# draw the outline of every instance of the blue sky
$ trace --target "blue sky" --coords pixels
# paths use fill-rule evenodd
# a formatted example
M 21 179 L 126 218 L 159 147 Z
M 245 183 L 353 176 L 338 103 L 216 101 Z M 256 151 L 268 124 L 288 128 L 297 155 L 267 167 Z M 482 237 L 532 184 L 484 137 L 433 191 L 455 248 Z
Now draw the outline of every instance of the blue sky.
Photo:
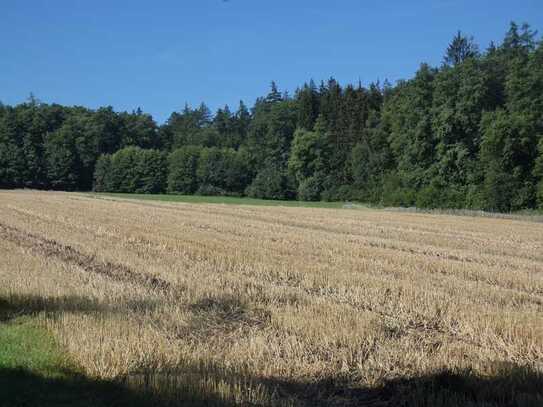
M 271 80 L 276 80 L 280 88 L 291 91 L 311 77 L 318 81 L 333 76 L 343 83 L 361 81 L 366 85 L 375 80 L 388 78 L 391 82 L 412 76 L 421 62 L 438 65 L 449 41 L 458 29 L 474 36 L 483 50 L 491 40 L 501 40 L 511 20 L 528 23 L 535 29 L 543 31 L 543 3 L 539 0 L 496 1 L 484 0 L 389 1 L 341 0 L 332 1 L 310 0 L 156 0 L 152 1 L 54 0 L 0 0 L 0 101 L 9 104 L 23 102 L 32 91 L 41 101 L 92 107 L 111 105 L 117 110 L 131 110 L 140 107 L 161 122 L 187 102 L 194 106 L 204 101 L 214 110 L 225 103 L 236 107 L 240 99 L 251 105 L 257 96 L 266 94 Z

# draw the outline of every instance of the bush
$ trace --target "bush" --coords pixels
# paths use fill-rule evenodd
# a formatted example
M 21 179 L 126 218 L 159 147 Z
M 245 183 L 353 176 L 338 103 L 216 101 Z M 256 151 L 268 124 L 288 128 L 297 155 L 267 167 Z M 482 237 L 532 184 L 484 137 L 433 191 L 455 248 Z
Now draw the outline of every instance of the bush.
M 237 151 L 230 148 L 226 148 L 222 149 L 214 147 L 212 148 L 205 148 L 201 150 L 196 173 L 199 185 L 210 185 L 223 190 L 236 194 L 241 194 L 244 190 L 249 182 L 250 174 L 248 167 L 248 158 L 243 150 Z
M 107 155 L 101 156 L 98 160 L 94 175 L 94 190 L 98 191 L 107 192 L 140 193 L 160 193 L 165 190 L 167 169 L 166 160 L 164 154 L 157 150 L 147 150 L 131 146 L 120 150 L 111 156 Z
M 274 166 L 267 166 L 258 173 L 251 184 L 246 190 L 247 195 L 254 198 L 267 199 L 274 199 L 278 200 L 291 199 L 295 197 L 294 186 L 293 188 L 294 183 L 293 179 L 289 177 L 286 171 L 278 169 Z
M 186 146 L 175 150 L 169 155 L 168 159 L 169 169 L 168 167 L 167 190 L 169 193 L 182 194 L 192 194 L 198 189 L 197 170 L 199 157 L 201 152 L 201 148 L 197 146 Z
M 196 195 L 207 196 L 223 196 L 228 195 L 227 191 L 221 188 L 212 185 L 206 184 L 204 184 L 200 186 L 196 192 Z
M 381 203 L 386 206 L 401 206 L 406 207 L 413 206 L 416 200 L 416 192 L 413 190 L 402 185 L 402 181 L 400 177 L 397 173 L 389 173 L 384 177 L 382 198 L 381 199 Z
M 146 149 L 141 149 L 138 154 L 136 168 L 135 193 L 160 193 L 165 192 L 167 180 L 167 161 L 164 154 L 158 150 Z
M 427 186 L 423 188 L 417 193 L 416 202 L 416 206 L 420 208 L 428 208 L 432 209 L 442 207 L 442 199 L 443 191 L 434 186 L 430 185 L 432 186 Z
M 94 185 L 93 190 L 97 192 L 113 192 L 114 190 L 112 183 L 111 174 L 111 155 L 105 154 L 107 155 L 101 155 L 98 159 L 95 167 L 94 178 Z
M 319 201 L 321 193 L 322 185 L 318 177 L 314 176 L 305 179 L 299 184 L 298 189 L 298 199 L 302 201 Z
M 141 149 L 138 147 L 127 147 L 116 152 L 111 157 L 110 177 L 112 192 L 132 193 L 136 191 L 137 171 L 137 166 L 138 154 Z
M 330 202 L 342 201 L 346 201 L 356 198 L 356 192 L 351 186 L 347 185 L 336 186 L 330 187 L 324 190 L 321 194 L 322 200 Z
M 500 169 L 491 168 L 491 170 L 487 170 L 485 177 L 483 188 L 483 209 L 492 212 L 510 212 L 512 208 L 512 203 L 514 192 L 516 188 L 516 183 L 513 175 L 505 172 Z

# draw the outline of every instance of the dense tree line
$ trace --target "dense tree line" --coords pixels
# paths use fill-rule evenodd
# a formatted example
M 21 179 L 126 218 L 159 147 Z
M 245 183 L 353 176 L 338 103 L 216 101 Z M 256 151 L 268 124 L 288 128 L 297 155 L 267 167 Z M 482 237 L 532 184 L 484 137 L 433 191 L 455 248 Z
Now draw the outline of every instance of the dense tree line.
M 478 208 L 501 211 L 543 207 L 543 46 L 529 26 L 512 23 L 503 41 L 481 52 L 473 39 L 458 32 L 450 43 L 440 68 L 422 64 L 412 79 L 390 84 L 353 85 L 341 86 L 334 78 L 316 85 L 312 80 L 298 89 L 293 96 L 280 92 L 274 82 L 267 96 L 258 99 L 250 110 L 242 101 L 235 111 L 226 106 L 212 114 L 205 104 L 173 113 L 164 125 L 158 126 L 151 116 L 140 111 L 116 113 L 110 106 L 95 110 L 44 104 L 31 97 L 28 102 L 15 106 L 0 105 L 0 187 L 152 193 L 242 195 L 273 199 L 330 200 L 355 200 L 385 204 L 427 207 Z

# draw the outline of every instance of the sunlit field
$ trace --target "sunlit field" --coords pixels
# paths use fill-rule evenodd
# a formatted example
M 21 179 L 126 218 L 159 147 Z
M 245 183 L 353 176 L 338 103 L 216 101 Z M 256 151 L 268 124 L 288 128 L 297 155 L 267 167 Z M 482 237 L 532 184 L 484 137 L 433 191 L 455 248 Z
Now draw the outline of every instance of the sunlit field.
M 543 224 L 525 219 L 503 219 L 441 215 L 369 209 L 278 207 L 127 200 L 115 197 L 49 192 L 1 191 L 0 204 L 0 331 L 28 325 L 28 336 L 36 330 L 51 338 L 62 363 L 74 370 L 85 383 L 104 383 L 154 405 L 183 404 L 221 405 L 454 406 L 543 406 Z M 28 374 L 39 375 L 32 363 L 20 366 L 8 355 L 10 371 L 25 369 Z M 0 352 L 0 382 L 8 370 Z

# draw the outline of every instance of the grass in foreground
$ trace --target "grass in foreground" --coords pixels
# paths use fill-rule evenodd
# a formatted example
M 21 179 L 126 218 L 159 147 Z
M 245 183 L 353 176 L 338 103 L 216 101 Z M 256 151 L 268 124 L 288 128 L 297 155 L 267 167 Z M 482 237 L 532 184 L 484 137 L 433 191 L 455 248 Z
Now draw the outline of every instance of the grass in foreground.
M 201 380 L 200 374 L 209 374 L 211 366 L 196 366 L 186 365 L 180 366 L 174 371 L 157 373 L 154 369 L 143 369 L 139 372 L 110 379 L 90 378 L 71 360 L 46 327 L 44 322 L 48 319 L 55 319 L 67 312 L 80 312 L 85 315 L 95 310 L 107 314 L 107 309 L 100 308 L 83 298 L 66 297 L 55 300 L 31 296 L 9 295 L 5 297 L 0 296 L 0 407 L 32 407 L 36 406 L 49 407 L 65 406 L 84 407 L 141 407 L 198 406 L 232 407 L 238 404 L 233 399 L 227 400 L 220 397 L 208 388 L 210 384 Z M 227 380 L 240 380 L 236 377 L 223 378 Z
M 72 365 L 55 342 L 52 336 L 28 317 L 23 317 L 12 321 L 0 324 L 0 406 L 52 406 L 65 405 L 85 407 L 112 405 L 115 397 L 113 389 L 105 384 L 89 380 Z
M 12 304 L 0 298 L 0 322 L 0 342 L 0 407 L 32 407 L 36 406 L 47 407 L 67 406 L 80 407 L 141 407 L 183 405 L 199 406 L 203 405 L 226 406 L 232 405 L 221 400 L 215 400 L 212 395 L 196 394 L 190 389 L 175 398 L 170 394 L 156 392 L 147 378 L 118 378 L 119 380 L 106 380 L 88 378 L 81 369 L 77 367 L 63 351 L 50 332 L 42 326 L 32 314 L 12 319 L 10 311 L 25 313 L 25 309 L 15 310 Z

